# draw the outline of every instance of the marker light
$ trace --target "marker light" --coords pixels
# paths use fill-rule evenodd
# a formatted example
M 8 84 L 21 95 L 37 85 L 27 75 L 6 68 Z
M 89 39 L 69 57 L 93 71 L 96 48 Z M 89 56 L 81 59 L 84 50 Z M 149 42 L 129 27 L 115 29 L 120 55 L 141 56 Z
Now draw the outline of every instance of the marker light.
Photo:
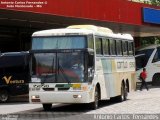
M 85 91 L 89 90 L 88 89 L 88 86 L 82 86 L 82 90 Z
M 73 98 L 82 98 L 82 95 L 73 95 Z

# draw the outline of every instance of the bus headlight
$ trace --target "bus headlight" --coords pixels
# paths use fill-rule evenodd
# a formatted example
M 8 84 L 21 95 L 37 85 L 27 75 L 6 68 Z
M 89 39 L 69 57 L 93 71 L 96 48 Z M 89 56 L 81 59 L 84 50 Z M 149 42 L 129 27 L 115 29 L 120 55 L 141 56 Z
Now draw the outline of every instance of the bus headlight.
M 31 97 L 31 101 L 34 102 L 40 102 L 40 98 L 39 95 L 34 95 L 32 96 Z
M 31 99 L 38 99 L 39 97 L 39 95 L 35 95 L 31 96 Z

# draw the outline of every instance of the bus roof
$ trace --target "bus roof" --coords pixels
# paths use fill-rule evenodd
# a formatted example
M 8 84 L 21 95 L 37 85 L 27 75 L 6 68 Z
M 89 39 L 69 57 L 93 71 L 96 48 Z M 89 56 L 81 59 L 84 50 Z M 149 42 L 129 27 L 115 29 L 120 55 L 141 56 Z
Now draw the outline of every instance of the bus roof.
M 136 52 L 137 51 L 139 51 L 149 49 L 153 49 L 160 46 L 160 45 L 154 44 L 146 46 L 145 46 L 141 48 L 137 48 Z
M 87 35 L 92 34 L 101 36 L 112 37 L 110 38 L 124 39 L 133 40 L 133 37 L 129 34 L 122 34 L 118 33 L 118 34 L 113 33 L 113 31 L 112 30 L 108 28 L 102 27 L 91 25 L 73 25 L 66 28 L 58 29 L 56 29 L 44 30 L 36 32 L 33 33 L 32 37 L 49 36 L 53 36 L 68 35 Z

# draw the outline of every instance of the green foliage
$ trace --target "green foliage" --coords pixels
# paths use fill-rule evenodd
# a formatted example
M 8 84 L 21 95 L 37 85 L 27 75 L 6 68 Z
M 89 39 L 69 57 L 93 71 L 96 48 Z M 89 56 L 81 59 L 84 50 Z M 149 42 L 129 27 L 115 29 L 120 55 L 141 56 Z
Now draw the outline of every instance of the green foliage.
M 160 6 L 160 0 L 132 0 L 132 1 L 136 2 L 147 3 L 145 4 L 150 4 L 158 6 Z
M 141 44 L 140 42 L 141 46 L 144 46 L 152 44 L 160 44 L 160 37 L 156 36 L 157 37 L 144 37 L 140 38 Z
M 160 6 L 160 0 L 150 0 L 151 4 L 154 5 Z

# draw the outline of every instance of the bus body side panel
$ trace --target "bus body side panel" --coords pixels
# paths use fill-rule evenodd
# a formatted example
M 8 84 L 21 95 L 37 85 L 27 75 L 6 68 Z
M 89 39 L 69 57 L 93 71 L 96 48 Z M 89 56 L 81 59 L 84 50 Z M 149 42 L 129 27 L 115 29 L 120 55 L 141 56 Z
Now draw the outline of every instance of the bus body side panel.
M 108 99 L 108 98 L 120 95 L 121 82 L 124 76 L 124 74 L 116 71 L 116 65 L 115 58 L 107 57 L 100 57 L 96 59 L 96 74 L 98 81 L 99 83 L 100 81 L 101 91 L 101 99 Z
M 101 84 L 100 85 L 100 87 L 101 91 L 100 89 L 101 93 L 101 99 L 107 99 L 109 97 L 108 92 L 109 91 L 105 89 L 109 89 L 105 86 L 107 85 L 105 81 L 105 78 L 104 73 L 102 59 L 104 58 L 98 57 L 97 56 L 95 65 L 96 67 L 96 72 L 95 73 L 97 77 L 97 83 Z
M 104 74 L 105 80 L 105 86 L 106 84 L 105 92 L 106 90 L 109 98 L 115 96 L 116 96 L 116 85 L 115 87 L 116 84 L 115 83 L 116 75 L 114 75 L 113 70 L 115 70 L 115 65 L 112 60 L 113 59 L 107 58 L 102 58 L 101 61 L 102 61 Z
M 129 89 L 128 87 L 129 91 L 131 91 L 135 90 L 136 86 L 136 81 L 135 77 L 136 79 L 135 68 L 135 61 L 134 57 L 125 57 L 127 58 L 123 58 L 124 63 L 123 70 L 124 74 L 123 72 L 123 79 L 125 83 L 126 87 L 127 86 L 127 82 L 128 80 L 129 87 Z
M 129 86 L 129 91 L 134 90 L 135 90 L 135 62 L 134 58 L 125 58 L 105 57 L 100 57 L 102 58 L 97 58 L 96 63 L 96 76 L 101 76 L 97 78 L 100 83 L 101 87 L 101 99 L 108 99 L 108 98 L 117 96 L 121 94 L 121 86 L 123 79 L 126 85 L 127 85 L 126 81 L 128 80 Z

